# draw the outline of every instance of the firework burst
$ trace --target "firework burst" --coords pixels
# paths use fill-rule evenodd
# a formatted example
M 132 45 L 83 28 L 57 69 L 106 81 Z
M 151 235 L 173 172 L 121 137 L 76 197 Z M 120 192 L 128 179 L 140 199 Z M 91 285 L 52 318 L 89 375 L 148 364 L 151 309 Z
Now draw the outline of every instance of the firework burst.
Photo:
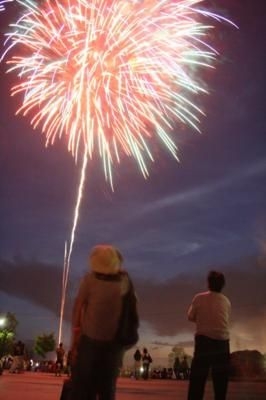
M 46 145 L 53 144 L 56 139 L 65 136 L 69 150 L 76 159 L 85 152 L 92 158 L 94 151 L 98 152 L 102 158 L 106 178 L 112 185 L 112 167 L 115 162 L 119 162 L 121 153 L 134 157 L 144 176 L 148 176 L 147 159 L 153 160 L 151 144 L 158 137 L 176 159 L 177 151 L 172 132 L 177 120 L 198 129 L 199 117 L 202 112 L 198 106 L 192 102 L 193 95 L 205 92 L 195 73 L 195 67 L 211 67 L 216 56 L 216 51 L 208 45 L 206 37 L 211 27 L 207 22 L 212 18 L 220 20 L 224 18 L 197 7 L 202 0 L 129 0 L 45 0 L 39 3 L 28 0 L 16 0 L 23 8 L 22 15 L 15 24 L 10 25 L 10 31 L 7 35 L 6 48 L 2 58 L 6 58 L 9 72 L 15 72 L 20 80 L 12 89 L 12 95 L 22 94 L 22 103 L 17 112 L 30 116 L 33 127 L 40 128 L 46 136 Z

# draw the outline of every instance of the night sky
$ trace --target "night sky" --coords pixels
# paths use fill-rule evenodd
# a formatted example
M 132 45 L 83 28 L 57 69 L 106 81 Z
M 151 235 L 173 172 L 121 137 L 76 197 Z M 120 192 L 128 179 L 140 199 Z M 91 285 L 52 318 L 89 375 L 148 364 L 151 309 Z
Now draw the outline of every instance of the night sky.
M 92 246 L 98 243 L 112 243 L 120 249 L 125 259 L 125 266 L 133 277 L 138 296 L 141 321 L 141 335 L 140 346 L 146 345 L 158 359 L 169 353 L 172 346 L 179 343 L 191 354 L 192 350 L 194 326 L 186 319 L 186 312 L 193 294 L 206 289 L 206 273 L 214 267 L 224 272 L 227 282 L 225 291 L 232 303 L 232 350 L 255 349 L 265 353 L 266 285 L 266 122 L 265 115 L 266 95 L 265 84 L 266 2 L 262 0 L 218 0 L 205 2 L 235 22 L 240 29 L 224 24 L 217 25 L 215 45 L 220 54 L 215 70 L 205 71 L 203 77 L 209 88 L 209 95 L 201 97 L 200 104 L 207 116 L 201 119 L 201 135 L 177 124 L 174 135 L 179 151 L 180 163 L 176 162 L 163 147 L 154 147 L 155 161 L 149 165 L 150 177 L 145 181 L 133 160 L 124 157 L 114 171 L 114 192 L 105 181 L 101 163 L 95 156 L 88 166 L 84 192 L 71 262 L 66 318 L 70 315 L 72 301 L 82 275 L 87 268 L 88 254 Z M 54 331 L 57 336 L 65 240 L 69 240 L 80 173 L 80 162 L 76 165 L 63 140 L 56 142 L 54 146 L 45 149 L 45 136 L 32 129 L 27 118 L 14 115 L 19 103 L 19 97 L 9 97 L 9 91 L 17 76 L 4 73 L 6 66 L 2 63 L 0 77 L 1 93 L 0 126 L 0 312 L 14 312 L 19 322 L 18 336 L 24 340 L 34 338 L 37 334 Z M 1 44 L 9 22 L 17 8 L 11 3 L 0 16 Z M 69 328 L 66 322 L 63 340 L 67 345 Z

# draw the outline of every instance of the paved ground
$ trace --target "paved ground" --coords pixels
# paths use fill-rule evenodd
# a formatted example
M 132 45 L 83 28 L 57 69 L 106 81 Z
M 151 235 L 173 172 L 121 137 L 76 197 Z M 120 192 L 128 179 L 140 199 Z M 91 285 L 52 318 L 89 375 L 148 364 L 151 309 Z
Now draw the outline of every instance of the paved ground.
M 24 374 L 10 374 L 6 372 L 0 377 L 0 400 L 59 400 L 62 384 L 64 378 L 54 376 L 50 374 L 42 373 L 25 372 Z M 156 380 L 144 381 L 137 381 L 125 378 L 120 378 L 118 382 L 117 395 L 117 400 L 186 400 L 188 382 L 184 381 Z M 266 400 L 266 382 L 230 382 L 227 400 Z M 204 400 L 213 400 L 211 384 L 208 383 Z

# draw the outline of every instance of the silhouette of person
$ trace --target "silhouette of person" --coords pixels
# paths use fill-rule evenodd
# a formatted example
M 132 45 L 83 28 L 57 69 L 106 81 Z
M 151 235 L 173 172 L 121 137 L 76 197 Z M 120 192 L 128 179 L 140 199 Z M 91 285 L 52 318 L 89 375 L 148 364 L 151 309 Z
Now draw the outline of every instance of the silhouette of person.
M 179 379 L 180 377 L 180 363 L 181 365 L 179 357 L 176 356 L 175 359 L 173 367 L 174 372 L 176 379 Z
M 134 373 L 135 379 L 139 379 L 140 377 L 140 372 L 142 356 L 140 351 L 141 350 L 137 349 L 136 350 L 133 357 L 134 357 Z
M 187 358 L 185 355 L 184 357 L 180 364 L 180 373 L 185 380 L 188 379 L 189 375 L 189 367 L 188 363 Z
M 149 373 L 150 365 L 152 362 L 153 361 L 151 356 L 148 351 L 147 348 L 143 348 L 142 360 L 143 372 L 143 379 L 146 380 L 149 378 Z
M 56 368 L 55 375 L 57 376 L 61 376 L 61 373 L 63 372 L 64 358 L 65 352 L 62 341 L 57 348 L 56 351 Z

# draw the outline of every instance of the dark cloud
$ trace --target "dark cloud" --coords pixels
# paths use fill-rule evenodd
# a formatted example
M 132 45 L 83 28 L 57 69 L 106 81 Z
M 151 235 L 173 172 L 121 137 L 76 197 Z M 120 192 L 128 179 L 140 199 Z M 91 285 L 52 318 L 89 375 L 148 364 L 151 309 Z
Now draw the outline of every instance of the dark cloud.
M 18 303 L 20 299 L 22 300 L 26 300 L 35 305 L 43 307 L 59 316 L 61 294 L 62 290 L 61 281 L 62 283 L 62 269 L 55 265 L 43 263 L 35 260 L 24 260 L 16 257 L 14 260 L 10 261 L 4 260 L 0 260 L 0 291 L 16 298 Z M 5 310 L 9 312 L 13 310 Z
M 154 346 L 158 346 L 155 348 L 159 349 L 164 346 L 167 347 L 172 347 L 176 346 L 182 348 L 184 348 L 193 347 L 194 343 L 194 341 L 193 340 L 181 341 L 161 341 L 156 340 L 151 342 L 151 344 Z
M 188 333 L 193 331 L 193 325 L 187 321 L 186 312 L 192 298 L 197 292 L 206 290 L 206 275 L 209 268 L 204 268 L 197 272 L 180 274 L 175 277 L 164 282 L 149 280 L 142 280 L 138 277 L 133 277 L 139 301 L 139 310 L 141 319 L 148 323 L 157 334 L 162 337 Z M 13 261 L 2 261 L 0 263 L 0 291 L 4 292 L 19 299 L 27 300 L 36 305 L 41 306 L 57 314 L 60 306 L 62 270 L 57 266 L 34 261 L 17 260 Z M 259 321 L 265 313 L 266 307 L 265 291 L 266 281 L 266 258 L 251 257 L 230 265 L 216 267 L 224 272 L 227 282 L 225 292 L 229 297 L 232 303 L 232 322 L 243 327 L 248 326 L 251 319 Z M 73 297 L 80 279 L 72 277 L 69 283 L 68 298 L 65 316 L 69 319 Z

